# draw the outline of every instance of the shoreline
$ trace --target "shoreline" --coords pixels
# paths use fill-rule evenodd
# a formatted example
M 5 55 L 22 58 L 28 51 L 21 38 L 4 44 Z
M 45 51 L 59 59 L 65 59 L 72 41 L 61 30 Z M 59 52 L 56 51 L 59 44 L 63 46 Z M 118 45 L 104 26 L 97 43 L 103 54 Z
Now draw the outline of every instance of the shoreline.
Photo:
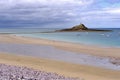
M 111 57 L 120 58 L 120 53 L 119 55 L 120 51 L 120 48 L 114 47 L 104 47 L 91 45 L 81 44 L 74 43 L 61 41 L 51 40 L 39 38 L 26 37 L 22 36 L 12 35 L 3 35 L 1 38 L 5 39 L 2 41 L 1 39 L 0 42 L 14 43 L 18 43 L 31 44 L 45 45 L 50 46 L 56 47 L 56 48 L 68 51 L 79 53 L 89 54 L 91 55 L 105 57 Z
M 101 45 L 97 44 L 83 43 L 76 42 L 72 41 L 66 41 L 62 40 L 50 39 L 37 37 L 34 37 L 21 35 L 16 34 L 18 35 L 14 34 L 9 34 L 13 36 L 14 36 L 27 38 L 30 39 L 37 39 L 49 41 L 61 42 L 66 43 L 74 44 L 86 46 L 89 46 L 101 48 L 120 48 L 120 46 L 114 46 L 102 45 L 104 44 Z
M 68 63 L 64 62 L 45 59 L 32 57 L 30 56 L 26 56 L 14 55 L 6 53 L 0 53 L 0 62 L 1 64 L 5 64 L 9 65 L 18 66 L 32 68 L 36 70 L 40 70 L 43 71 L 56 73 L 60 75 L 62 75 L 66 77 L 80 78 L 80 79 L 82 78 L 86 80 L 91 80 L 89 79 L 94 80 L 119 80 L 120 78 L 119 73 L 120 75 L 120 71 L 111 70 L 107 69 L 102 69 L 97 67 L 93 67 L 84 65 L 80 65 Z
M 11 65 L 24 66 L 36 69 L 43 70 L 49 72 L 55 72 L 59 74 L 71 77 L 77 77 L 81 78 L 81 77 L 85 79 L 86 80 L 90 80 L 88 79 L 95 80 L 119 80 L 120 78 L 120 71 L 105 69 L 97 67 L 84 65 L 81 65 L 69 63 L 59 61 L 51 60 L 36 58 L 37 57 L 23 56 L 14 55 L 7 53 L 1 53 L 0 56 L 0 63 L 9 64 Z M 39 39 L 27 37 L 24 37 L 12 35 L 0 35 L 0 43 L 16 43 L 29 44 L 44 45 L 56 47 L 56 48 L 68 51 L 73 52 L 88 54 L 96 56 L 107 57 L 116 58 L 120 58 L 120 54 L 118 54 L 120 51 L 120 49 L 118 48 L 105 48 L 93 46 L 90 46 L 77 44 L 66 42 L 55 41 L 53 40 Z
M 119 64 L 120 64 L 118 59 L 112 59 L 108 57 L 100 57 L 86 54 L 82 53 L 77 53 L 63 50 L 56 48 L 52 46 L 40 45 L 35 44 L 31 44 L 15 43 L 0 43 L 0 52 L 10 53 L 13 54 L 17 55 L 30 56 L 40 58 L 48 59 L 52 60 L 65 62 L 74 64 L 87 65 L 97 67 L 108 69 L 116 70 L 120 71 L 120 67 Z

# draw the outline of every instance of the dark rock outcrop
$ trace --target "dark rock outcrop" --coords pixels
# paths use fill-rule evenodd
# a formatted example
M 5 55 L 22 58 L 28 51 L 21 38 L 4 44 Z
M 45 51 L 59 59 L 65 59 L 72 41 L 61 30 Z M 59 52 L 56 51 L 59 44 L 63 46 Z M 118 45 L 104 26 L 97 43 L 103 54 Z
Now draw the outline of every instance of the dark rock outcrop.
M 88 28 L 83 24 L 79 24 L 81 25 L 77 25 L 70 29 L 73 30 L 87 30 Z
M 110 30 L 105 30 L 93 29 L 88 29 L 84 24 L 80 24 L 80 25 L 73 26 L 72 28 L 64 29 L 55 31 L 58 32 L 63 32 L 70 31 L 68 32 L 77 31 L 112 31 Z

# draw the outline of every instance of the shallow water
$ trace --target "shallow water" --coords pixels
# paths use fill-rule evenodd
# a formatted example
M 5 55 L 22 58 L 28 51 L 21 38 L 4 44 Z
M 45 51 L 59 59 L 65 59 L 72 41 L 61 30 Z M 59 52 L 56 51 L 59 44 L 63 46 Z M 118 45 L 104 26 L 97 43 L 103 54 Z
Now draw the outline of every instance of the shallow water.
M 106 47 L 120 47 L 120 41 L 119 43 L 120 39 L 120 29 L 111 29 L 114 31 L 110 32 L 65 32 L 49 33 L 43 33 L 27 34 L 20 34 L 18 35 L 24 36 L 37 38 L 41 38 L 53 40 L 62 41 L 77 43 L 79 43 L 91 45 L 96 45 Z
M 12 54 L 25 55 L 29 56 L 33 56 L 43 58 L 55 60 L 67 62 L 77 64 L 82 64 L 94 66 L 105 68 L 109 69 L 120 70 L 120 65 L 118 66 L 119 65 L 115 65 L 111 63 L 110 64 L 109 58 L 99 57 L 88 55 L 80 53 L 75 53 L 63 50 L 61 50 L 51 46 L 38 45 L 22 44 L 16 44 L 4 43 L 0 43 L 0 52 L 6 52 Z
M 118 29 L 114 28 L 108 28 L 108 29 L 113 31 L 111 32 L 65 32 L 49 33 L 40 33 L 42 32 L 53 31 L 58 30 L 60 29 L 48 28 L 50 29 L 46 28 L 45 29 L 43 28 L 17 28 L 13 29 L 15 28 L 11 29 L 13 28 L 9 29 L 1 29 L 0 27 L 0 33 L 3 34 L 3 33 L 6 34 L 4 33 L 11 34 L 9 33 L 14 34 L 21 36 L 31 37 L 38 38 L 42 38 L 52 40 L 63 41 L 76 43 L 80 43 L 90 45 L 95 45 L 105 47 L 120 47 L 120 31 L 119 27 Z

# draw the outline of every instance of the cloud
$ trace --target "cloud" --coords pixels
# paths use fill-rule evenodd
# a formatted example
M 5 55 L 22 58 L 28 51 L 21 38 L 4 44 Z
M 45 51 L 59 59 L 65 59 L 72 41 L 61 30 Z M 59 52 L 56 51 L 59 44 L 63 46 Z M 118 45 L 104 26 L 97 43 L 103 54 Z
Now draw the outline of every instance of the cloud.
M 12 23 L 12 24 L 23 23 L 40 24 L 47 22 L 46 23 L 46 24 L 49 23 L 64 23 L 68 22 L 76 16 L 77 16 L 77 15 L 76 11 L 79 10 L 79 6 L 80 7 L 80 11 L 81 10 L 87 6 L 92 3 L 93 0 L 88 0 L 90 1 L 86 0 L 0 0 L 0 6 L 1 4 L 0 11 L 0 17 L 4 18 L 5 19 L 1 19 L 1 24 L 7 22 L 7 24 Z M 78 8 L 76 8 L 77 6 Z
M 57 27 L 62 27 L 60 26 L 66 27 L 81 23 L 81 22 L 86 24 L 91 27 L 93 27 L 93 25 L 97 25 L 98 23 L 104 25 L 106 21 L 106 23 L 108 23 L 112 21 L 115 23 L 119 21 L 120 7 L 119 7 L 115 5 L 120 3 L 114 1 L 113 4 L 107 0 L 108 1 L 100 0 L 63 0 L 0 0 L 0 6 L 1 4 L 0 11 L 0 25 L 9 26 L 7 25 L 16 26 L 28 26 L 47 26 L 49 27 L 51 25 Z M 105 5 L 103 7 L 103 4 L 107 4 Z M 5 24 L 6 23 L 8 24 Z
M 118 8 L 109 8 L 105 9 L 106 14 L 107 13 L 114 14 L 120 14 L 120 8 L 116 7 Z

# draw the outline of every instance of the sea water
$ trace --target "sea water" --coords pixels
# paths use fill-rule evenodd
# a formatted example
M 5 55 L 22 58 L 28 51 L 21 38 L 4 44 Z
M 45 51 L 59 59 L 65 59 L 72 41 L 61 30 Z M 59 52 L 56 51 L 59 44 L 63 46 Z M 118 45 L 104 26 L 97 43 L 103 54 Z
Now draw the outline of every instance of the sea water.
M 108 68 L 106 69 L 120 70 L 120 66 L 112 64 L 110 61 L 110 59 L 105 57 L 100 57 L 84 54 L 81 53 L 81 54 L 71 52 L 57 49 L 57 48 L 50 46 L 37 45 L 29 44 L 19 44 L 11 43 L 13 44 L 7 43 L 0 43 L 0 52 L 6 53 L 17 54 L 21 55 L 32 56 L 49 59 L 61 61 L 63 61 L 75 64 L 82 64 L 99 67 Z M 85 44 L 92 45 L 97 45 L 105 47 L 120 47 L 120 29 L 109 29 L 114 31 L 110 32 L 62 32 L 46 33 L 42 33 L 44 32 L 58 30 L 56 29 L 49 29 L 31 28 L 18 28 L 16 29 L 0 29 L 0 33 L 3 34 L 14 34 L 19 36 L 23 36 L 36 38 L 40 38 L 52 40 L 63 41 L 75 43 Z
M 91 45 L 94 45 L 106 47 L 120 47 L 120 29 L 118 28 L 107 28 L 107 30 L 113 30 L 110 32 L 61 32 L 45 33 L 42 32 L 48 32 L 56 30 L 60 30 L 59 29 L 55 29 L 49 28 L 51 29 L 45 28 L 17 28 L 15 29 L 0 29 L 0 33 L 3 34 L 3 33 L 14 34 L 21 36 L 30 37 L 36 38 L 40 38 L 52 40 L 61 41 L 76 43 Z

